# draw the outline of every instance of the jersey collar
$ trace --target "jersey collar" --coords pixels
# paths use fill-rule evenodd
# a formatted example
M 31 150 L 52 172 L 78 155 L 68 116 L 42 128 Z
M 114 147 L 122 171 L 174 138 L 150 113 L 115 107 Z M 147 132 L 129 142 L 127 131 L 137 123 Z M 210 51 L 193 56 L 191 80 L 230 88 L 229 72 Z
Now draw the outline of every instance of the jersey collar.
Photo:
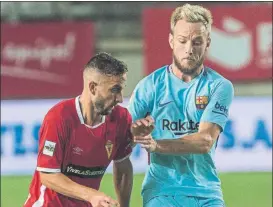
M 205 66 L 203 67 L 199 75 L 198 75 L 193 79 L 189 82 L 185 82 L 177 77 L 178 76 L 175 76 L 171 68 L 171 65 L 169 65 L 168 67 L 167 65 L 167 70 L 171 77 L 179 81 L 180 82 L 186 84 L 184 85 L 189 85 L 193 84 L 196 80 L 200 79 L 204 74 L 205 72 L 204 73 L 205 69 Z
M 98 124 L 93 126 L 87 125 L 84 123 L 84 119 L 81 111 L 79 100 L 80 96 L 77 96 L 75 99 L 75 103 L 77 114 L 79 118 L 81 124 L 83 124 L 89 128 L 96 128 L 98 127 L 105 122 L 105 116 L 102 117 L 102 122 Z

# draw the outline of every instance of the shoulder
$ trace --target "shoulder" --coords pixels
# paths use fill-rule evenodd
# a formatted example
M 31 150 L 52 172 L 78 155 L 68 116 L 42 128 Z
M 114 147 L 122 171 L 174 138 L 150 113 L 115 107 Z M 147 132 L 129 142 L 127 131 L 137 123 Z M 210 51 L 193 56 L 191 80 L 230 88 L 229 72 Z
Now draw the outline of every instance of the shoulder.
M 214 89 L 219 88 L 226 90 L 232 90 L 233 92 L 234 88 L 232 82 L 214 70 L 208 67 L 206 67 L 204 73 L 206 74 L 204 74 L 208 81 L 210 81 L 212 84 Z
M 45 117 L 45 120 L 49 121 L 54 120 L 54 122 L 66 122 L 71 119 L 74 115 L 76 111 L 75 104 L 75 98 L 72 99 L 64 100 L 58 103 L 51 108 L 47 113 Z
M 157 69 L 153 72 L 147 76 L 142 79 L 138 84 L 140 87 L 140 85 L 143 86 L 148 86 L 155 85 L 159 82 L 164 79 L 165 75 L 168 73 L 168 69 L 169 65 L 166 65 L 162 67 Z

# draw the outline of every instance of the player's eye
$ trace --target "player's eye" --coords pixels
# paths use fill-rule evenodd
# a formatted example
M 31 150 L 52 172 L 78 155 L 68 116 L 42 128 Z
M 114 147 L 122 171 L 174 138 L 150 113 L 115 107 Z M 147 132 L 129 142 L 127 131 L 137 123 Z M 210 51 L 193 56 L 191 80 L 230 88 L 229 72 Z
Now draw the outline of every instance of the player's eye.
M 120 93 L 122 89 L 120 88 L 112 88 L 111 91 L 113 93 Z
M 187 41 L 185 40 L 180 40 L 178 41 L 182 44 L 186 44 Z
M 198 46 L 202 45 L 203 41 L 201 40 L 195 40 L 197 41 L 193 41 L 193 45 Z

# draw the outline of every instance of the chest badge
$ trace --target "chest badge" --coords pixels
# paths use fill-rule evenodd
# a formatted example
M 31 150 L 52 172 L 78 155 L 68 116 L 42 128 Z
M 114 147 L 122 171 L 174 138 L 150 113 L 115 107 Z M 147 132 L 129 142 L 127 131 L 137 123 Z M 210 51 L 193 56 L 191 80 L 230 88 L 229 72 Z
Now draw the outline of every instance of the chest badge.
M 196 108 L 199 109 L 205 109 L 206 105 L 207 107 L 208 101 L 208 96 L 196 96 L 195 105 L 196 103 Z
M 113 144 L 109 139 L 106 143 L 105 148 L 108 156 L 108 160 L 109 159 L 112 153 L 113 148 Z

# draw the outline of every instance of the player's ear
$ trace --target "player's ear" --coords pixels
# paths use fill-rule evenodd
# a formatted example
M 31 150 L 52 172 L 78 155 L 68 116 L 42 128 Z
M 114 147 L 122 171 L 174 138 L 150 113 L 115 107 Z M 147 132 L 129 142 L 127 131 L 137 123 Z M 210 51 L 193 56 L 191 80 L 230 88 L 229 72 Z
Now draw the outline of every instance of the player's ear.
M 171 48 L 172 50 L 173 48 L 173 34 L 171 33 L 169 33 L 169 44 Z
M 89 91 L 94 95 L 95 95 L 97 83 L 93 82 L 95 81 L 90 81 L 89 84 Z

